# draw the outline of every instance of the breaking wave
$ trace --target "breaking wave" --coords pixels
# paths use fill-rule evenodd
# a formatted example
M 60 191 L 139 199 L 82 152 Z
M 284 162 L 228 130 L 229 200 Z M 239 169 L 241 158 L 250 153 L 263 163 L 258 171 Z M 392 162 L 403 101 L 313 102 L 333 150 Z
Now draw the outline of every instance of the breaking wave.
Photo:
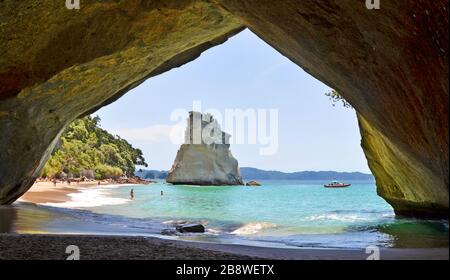
M 309 221 L 334 221 L 349 222 L 364 221 L 368 220 L 367 218 L 359 216 L 355 214 L 346 214 L 342 215 L 336 214 L 321 214 L 319 215 L 313 215 L 305 218 L 304 220 Z
M 232 232 L 231 233 L 231 234 L 240 235 L 250 235 L 259 233 L 264 230 L 266 229 L 273 228 L 277 227 L 277 225 L 269 222 L 250 222 L 240 227 Z
M 110 186 L 107 188 L 104 187 L 100 188 L 95 188 L 83 189 L 76 193 L 71 193 L 67 195 L 71 198 L 69 201 L 57 203 L 42 203 L 41 205 L 47 206 L 67 208 L 86 208 L 102 206 L 107 205 L 117 205 L 126 204 L 132 200 L 116 197 L 112 197 L 109 190 L 115 188 L 114 186 Z

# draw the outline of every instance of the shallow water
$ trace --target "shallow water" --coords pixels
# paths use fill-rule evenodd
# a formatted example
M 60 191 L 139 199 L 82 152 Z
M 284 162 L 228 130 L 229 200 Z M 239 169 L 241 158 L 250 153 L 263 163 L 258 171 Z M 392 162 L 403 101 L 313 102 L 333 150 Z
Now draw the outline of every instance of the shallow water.
M 16 203 L 13 208 L 0 208 L 0 232 L 56 232 L 146 235 L 160 235 L 162 231 L 173 229 L 175 225 L 184 222 L 199 222 L 205 225 L 207 230 L 206 234 L 175 235 L 169 237 L 190 240 L 283 247 L 362 248 L 371 245 L 390 247 L 448 247 L 448 221 L 425 221 L 395 218 L 392 208 L 376 194 L 374 182 L 352 182 L 351 188 L 329 189 L 323 187 L 323 182 L 311 181 L 291 181 L 262 181 L 263 187 L 219 187 L 177 186 L 167 185 L 161 182 L 156 184 L 113 187 L 94 187 L 80 193 L 72 194 L 73 201 L 62 204 L 51 204 L 36 206 L 23 203 Z M 135 200 L 129 200 L 129 191 L 134 188 Z

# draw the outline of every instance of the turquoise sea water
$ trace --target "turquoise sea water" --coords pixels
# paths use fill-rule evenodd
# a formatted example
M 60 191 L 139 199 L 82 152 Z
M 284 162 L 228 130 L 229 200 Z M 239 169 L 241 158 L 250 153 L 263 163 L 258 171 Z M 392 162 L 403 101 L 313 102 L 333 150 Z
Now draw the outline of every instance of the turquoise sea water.
M 94 189 L 85 193 L 83 199 L 92 203 L 65 205 L 40 206 L 32 211 L 22 204 L 16 206 L 23 217 L 39 211 L 53 214 L 42 225 L 33 227 L 35 231 L 41 230 L 50 232 L 69 231 L 76 232 L 145 235 L 159 235 L 163 232 L 165 237 L 212 242 L 247 244 L 266 246 L 280 246 L 339 248 L 363 248 L 369 245 L 392 247 L 448 247 L 448 221 L 424 221 L 396 218 L 391 207 L 376 194 L 375 184 L 371 182 L 352 182 L 352 187 L 336 189 L 324 188 L 321 181 L 262 181 L 262 187 L 227 186 L 173 186 L 161 182 L 149 185 L 120 186 L 116 188 L 100 189 L 102 196 L 108 198 L 110 203 L 96 205 L 99 193 Z M 185 223 L 202 223 L 206 228 L 207 232 L 203 234 L 174 234 L 173 229 L 176 224 Z M 130 189 L 134 189 L 135 199 L 130 201 Z

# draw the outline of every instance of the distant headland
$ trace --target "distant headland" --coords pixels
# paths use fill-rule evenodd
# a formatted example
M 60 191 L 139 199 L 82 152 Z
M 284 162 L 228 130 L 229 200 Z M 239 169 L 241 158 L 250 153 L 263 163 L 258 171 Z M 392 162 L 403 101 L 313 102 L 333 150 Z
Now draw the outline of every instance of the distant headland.
M 240 167 L 240 173 L 244 180 L 328 180 L 326 181 L 333 180 L 374 180 L 374 175 L 360 172 L 348 172 L 326 171 L 302 171 L 289 173 L 285 172 L 269 170 L 263 170 L 251 167 Z M 145 170 L 141 169 L 135 172 L 135 175 L 145 179 L 166 179 L 168 171 L 150 170 Z

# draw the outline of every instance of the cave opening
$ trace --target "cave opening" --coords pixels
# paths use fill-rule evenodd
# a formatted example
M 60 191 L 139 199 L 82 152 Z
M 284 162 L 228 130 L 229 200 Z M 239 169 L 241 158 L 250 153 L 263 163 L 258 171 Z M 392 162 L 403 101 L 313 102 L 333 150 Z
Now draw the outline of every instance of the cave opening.
M 146 81 L 116 101 L 91 114 L 102 129 L 125 140 L 142 151 L 149 167 L 137 166 L 135 175 L 155 182 L 148 186 L 123 185 L 119 188 L 100 186 L 85 190 L 68 202 L 45 201 L 46 206 L 81 209 L 111 215 L 112 222 L 130 227 L 146 218 L 145 234 L 151 227 L 158 235 L 163 228 L 183 220 L 204 225 L 211 235 L 197 237 L 201 241 L 224 242 L 231 240 L 241 244 L 264 244 L 271 247 L 275 243 L 299 247 L 309 244 L 320 247 L 350 247 L 359 248 L 371 245 L 380 246 L 446 246 L 445 228 L 440 223 L 428 222 L 417 224 L 409 220 L 398 220 L 389 204 L 377 195 L 375 183 L 360 145 L 360 134 L 355 111 L 345 100 L 330 94 L 331 89 L 307 73 L 246 29 L 223 44 L 205 52 L 196 60 Z M 231 134 L 231 153 L 238 161 L 244 182 L 255 181 L 263 186 L 254 187 L 167 185 L 164 181 L 182 143 L 189 111 L 209 113 L 217 120 L 224 132 Z M 44 220 L 28 209 L 19 209 L 20 216 L 34 221 L 32 226 L 24 224 L 19 228 L 23 232 L 39 229 L 48 219 L 45 210 L 39 214 Z M 327 189 L 323 185 L 337 179 L 351 184 L 351 188 Z M 419 230 L 418 238 L 409 239 L 404 230 L 405 225 Z M 74 219 L 73 227 L 89 228 L 82 219 Z M 431 237 L 422 235 L 420 231 L 432 231 Z M 140 230 L 132 229 L 131 234 L 144 234 Z M 33 197 L 33 189 L 22 198 Z M 115 232 L 117 228 L 100 229 Z M 189 235 L 178 238 L 190 240 Z
M 336 1 L 325 5 L 315 1 L 230 1 L 81 1 L 79 9 L 72 9 L 60 1 L 43 1 L 39 6 L 32 1 L 3 1 L 0 5 L 0 38 L 4 43 L 0 47 L 0 146 L 5 147 L 0 155 L 0 232 L 31 233 L 75 233 L 135 235 L 171 235 L 175 238 L 249 245 L 372 249 L 378 247 L 443 248 L 448 260 L 448 43 L 448 1 L 419 2 L 389 1 L 377 7 L 365 1 Z M 207 155 L 221 152 L 232 164 L 237 157 L 245 181 L 256 180 L 250 186 L 166 185 L 164 178 L 170 166 L 187 166 L 177 157 L 188 152 L 174 131 L 185 129 L 188 110 L 211 113 L 223 129 L 231 135 L 231 154 L 227 149 L 197 150 Z M 325 189 L 323 185 L 348 171 L 369 172 L 369 167 L 377 180 L 352 181 L 351 188 Z M 209 158 L 210 168 L 224 167 L 216 157 L 189 157 L 196 164 L 195 158 Z M 202 235 L 183 235 L 183 230 L 205 230 Z M 341 93 L 355 109 L 342 107 Z M 134 172 L 154 182 L 137 180 Z M 333 107 L 330 96 L 338 101 Z M 226 117 L 240 115 L 241 120 Z
M 64 188 L 77 188 L 81 177 L 98 180 L 98 186 L 86 188 L 70 194 L 70 201 L 50 200 L 45 191 L 37 194 L 33 188 L 20 199 L 13 216 L 7 213 L 8 222 L 0 228 L 3 232 L 61 231 L 61 226 L 48 227 L 48 221 L 52 219 L 52 211 L 45 208 L 38 212 L 19 203 L 30 201 L 52 207 L 59 207 L 110 215 L 111 223 L 133 228 L 131 232 L 120 230 L 114 226 L 105 228 L 96 221 L 86 221 L 70 214 L 64 219 L 73 219 L 68 231 L 77 229 L 128 234 L 148 234 L 148 229 L 156 230 L 153 234 L 164 232 L 167 224 L 179 226 L 174 221 L 187 221 L 206 225 L 207 231 L 214 236 L 199 236 L 200 241 L 225 242 L 230 239 L 240 244 L 280 244 L 299 247 L 309 244 L 319 247 L 359 248 L 372 245 L 401 247 L 432 246 L 448 246 L 448 228 L 440 222 L 416 222 L 396 218 L 392 207 L 377 194 L 375 183 L 360 145 L 361 138 L 355 110 L 338 93 L 310 75 L 256 36 L 251 30 L 246 29 L 221 45 L 206 51 L 196 60 L 147 80 L 117 100 L 107 100 L 111 104 L 91 113 L 91 121 L 109 133 L 141 150 L 149 166 L 137 166 L 136 170 L 101 169 L 80 167 L 75 157 L 85 158 L 87 153 L 68 140 L 66 131 L 54 151 L 70 150 L 74 152 L 72 168 L 65 168 L 61 177 Z M 167 185 L 164 181 L 182 143 L 189 111 L 209 113 L 217 120 L 223 131 L 231 135 L 231 152 L 238 162 L 244 182 L 256 182 L 261 187 L 243 187 Z M 148 188 L 125 184 L 118 188 L 109 186 L 113 177 L 117 179 L 134 175 L 154 181 Z M 81 123 L 79 119 L 69 128 L 72 140 L 81 135 L 87 143 L 92 140 L 88 132 L 84 137 Z M 93 148 L 120 159 L 119 147 L 101 142 Z M 324 184 L 337 179 L 351 184 L 350 188 L 334 190 L 324 188 Z M 53 152 L 41 175 L 48 178 L 49 163 L 56 162 Z M 417 238 L 410 239 L 404 230 L 407 226 L 418 232 Z M 137 231 L 133 225 L 146 218 L 146 225 Z M 113 174 L 109 178 L 97 178 L 98 172 Z M 168 197 L 157 201 L 155 197 Z M 179 238 L 190 240 L 188 235 Z M 46 178 L 39 178 L 39 185 Z M 106 179 L 106 187 L 101 184 Z
M 218 119 L 224 131 L 231 134 L 231 152 L 239 163 L 244 181 L 259 180 L 267 190 L 251 198 L 246 194 L 233 193 L 234 188 L 217 187 L 200 189 L 186 186 L 159 186 L 154 192 L 164 189 L 165 194 L 177 198 L 166 205 L 159 204 L 145 207 L 153 217 L 168 217 L 198 221 L 206 220 L 218 231 L 227 231 L 231 223 L 238 223 L 242 225 L 228 232 L 238 236 L 275 232 L 274 235 L 287 236 L 287 224 L 291 224 L 304 236 L 310 234 L 312 239 L 318 238 L 323 246 L 340 246 L 332 240 L 338 232 L 346 232 L 367 224 L 376 227 L 381 224 L 389 223 L 394 216 L 391 206 L 376 194 L 376 187 L 367 164 L 366 159 L 360 145 L 360 135 L 355 111 L 342 100 L 335 102 L 326 94 L 333 90 L 308 74 L 255 35 L 248 28 L 222 44 L 207 51 L 194 61 L 148 80 L 113 103 L 92 114 L 101 118 L 101 127 L 125 139 L 142 150 L 150 167 L 137 167 L 137 173 L 146 179 L 158 181 L 162 184 L 176 156 L 186 125 L 187 113 L 192 110 L 211 114 Z M 277 146 L 275 152 L 263 155 L 260 151 L 274 143 L 259 141 L 257 131 L 255 139 L 247 133 L 241 137 L 243 141 L 236 143 L 235 134 L 239 129 L 252 130 L 248 122 L 262 110 L 266 112 L 263 122 L 266 130 L 270 130 L 269 118 L 271 109 L 277 112 Z M 345 241 L 346 245 L 359 246 L 373 242 L 394 242 L 391 235 L 382 241 L 363 232 Z M 227 129 L 226 111 L 238 111 L 247 112 L 244 125 Z M 353 183 L 351 191 L 331 192 L 322 185 L 336 179 Z M 130 207 L 119 211 L 122 215 L 149 217 L 139 209 Z M 277 186 L 289 193 L 288 197 L 274 193 Z M 253 213 L 236 220 L 240 211 Z M 114 194 L 127 196 L 128 189 Z M 247 199 L 244 207 L 239 206 L 242 198 Z M 141 194 L 135 189 L 135 196 L 146 196 L 145 192 Z M 305 225 L 309 229 L 305 231 L 298 229 Z M 285 176 L 288 180 L 278 177 L 281 173 Z M 275 207 L 278 202 L 285 207 Z M 286 219 L 286 211 L 292 213 Z
M 196 60 L 158 76 L 151 78 L 115 102 L 92 114 L 100 116 L 104 128 L 129 140 L 137 146 L 145 147 L 144 153 L 153 165 L 153 169 L 169 170 L 182 139 L 174 137 L 173 133 L 183 132 L 188 111 L 196 109 L 218 115 L 219 123 L 224 131 L 231 134 L 232 150 L 242 166 L 257 166 L 263 169 L 290 172 L 305 170 L 317 171 L 332 170 L 343 172 L 351 172 L 356 171 L 370 173 L 368 166 L 360 145 L 360 135 L 354 109 L 343 106 L 340 102 L 334 103 L 327 95 L 332 89 L 308 74 L 255 35 L 250 30 L 246 29 L 223 44 L 206 51 Z M 258 118 L 258 110 L 263 112 L 263 120 L 266 130 L 270 130 L 270 109 L 277 110 L 278 144 L 271 143 L 267 144 L 271 140 L 259 141 L 258 122 L 249 124 L 249 118 Z M 236 119 L 225 117 L 227 111 L 233 113 L 240 111 L 244 113 L 244 124 L 236 125 Z M 277 148 L 273 154 L 266 156 L 260 154 L 262 148 L 271 144 Z M 241 130 L 257 130 L 254 135 L 241 135 Z M 180 117 L 175 113 L 182 108 L 186 114 Z M 260 134 L 269 138 L 270 132 Z

